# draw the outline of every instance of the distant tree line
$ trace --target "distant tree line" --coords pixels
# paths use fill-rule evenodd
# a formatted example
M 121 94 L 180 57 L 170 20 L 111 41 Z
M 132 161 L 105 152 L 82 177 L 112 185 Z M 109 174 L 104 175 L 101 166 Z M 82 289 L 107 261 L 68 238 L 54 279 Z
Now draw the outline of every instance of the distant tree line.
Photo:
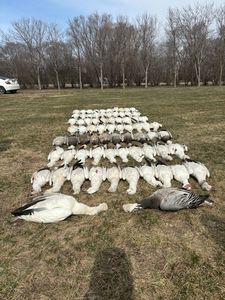
M 0 74 L 18 78 L 22 87 L 27 88 L 37 86 L 41 89 L 51 84 L 59 89 L 68 84 L 81 89 L 87 84 L 93 87 L 115 87 L 138 86 L 143 85 L 145 88 L 162 84 L 177 86 L 177 84 L 195 85 L 208 84 L 222 85 L 225 81 L 225 5 L 215 8 L 213 4 L 202 5 L 198 4 L 180 9 L 169 9 L 167 19 L 164 25 L 160 27 L 157 17 L 146 14 L 140 15 L 132 23 L 127 16 L 118 16 L 115 20 L 111 15 L 94 13 L 88 16 L 79 16 L 69 20 L 66 31 L 62 31 L 57 24 L 48 24 L 40 20 L 32 19 L 22 19 L 12 23 L 11 28 L 6 32 L 1 31 L 0 56 Z

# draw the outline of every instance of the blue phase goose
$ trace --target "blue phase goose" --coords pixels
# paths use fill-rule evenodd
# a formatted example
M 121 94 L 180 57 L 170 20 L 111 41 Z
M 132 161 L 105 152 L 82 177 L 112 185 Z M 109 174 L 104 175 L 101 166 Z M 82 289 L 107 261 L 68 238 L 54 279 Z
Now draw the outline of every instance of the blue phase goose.
M 53 223 L 61 221 L 72 215 L 95 215 L 102 211 L 104 211 L 108 209 L 107 203 L 103 203 L 97 206 L 90 207 L 84 204 L 78 202 L 74 197 L 67 195 L 59 193 L 54 193 L 49 195 L 39 196 L 33 199 L 33 201 L 11 212 L 16 218 L 13 220 L 22 219 L 28 221 L 36 222 L 41 223 Z
M 140 203 L 128 204 L 123 205 L 123 209 L 127 212 L 131 212 L 137 209 L 158 209 L 168 211 L 176 211 L 189 208 L 189 209 L 196 208 L 205 204 L 212 205 L 212 200 L 208 198 L 208 195 L 204 196 L 200 195 L 188 190 L 176 188 L 164 188 L 158 190 L 148 197 L 143 199 Z

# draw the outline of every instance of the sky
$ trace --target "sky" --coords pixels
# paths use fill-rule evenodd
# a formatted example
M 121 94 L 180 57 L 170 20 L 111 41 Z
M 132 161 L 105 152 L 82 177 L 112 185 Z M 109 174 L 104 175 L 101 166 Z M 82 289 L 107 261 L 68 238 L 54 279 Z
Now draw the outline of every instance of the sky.
M 38 0 L 0 0 L 0 29 L 5 31 L 9 29 L 12 22 L 19 20 L 22 18 L 34 18 L 49 22 L 58 23 L 63 30 L 67 27 L 68 20 L 76 16 L 82 15 L 86 16 L 94 12 L 103 13 L 110 13 L 115 17 L 119 15 L 127 15 L 131 20 L 136 16 L 147 12 L 158 17 L 159 22 L 162 24 L 165 22 L 167 13 L 169 7 L 175 8 L 180 8 L 198 3 L 202 4 L 206 3 L 212 3 L 211 1 L 199 0 L 200 1 L 190 0 L 172 0 L 168 1 L 164 0 L 92 0 Z M 216 0 L 214 1 L 215 7 L 225 3 L 225 0 Z

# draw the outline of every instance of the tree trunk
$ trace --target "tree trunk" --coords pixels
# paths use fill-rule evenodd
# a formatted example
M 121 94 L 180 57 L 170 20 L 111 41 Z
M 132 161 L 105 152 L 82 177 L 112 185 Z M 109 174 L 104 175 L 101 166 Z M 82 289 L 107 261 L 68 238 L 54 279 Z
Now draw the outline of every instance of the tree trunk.
M 176 66 L 175 64 L 174 71 L 174 82 L 173 85 L 175 89 L 177 85 L 177 83 L 176 85 L 177 79 L 177 71 Z
M 55 68 L 56 77 L 57 83 L 58 91 L 60 91 L 60 84 L 59 79 L 58 72 Z
M 124 90 L 125 88 L 125 71 L 124 62 L 122 65 L 122 77 L 123 83 L 122 84 Z
M 148 86 L 148 70 L 149 66 L 147 66 L 145 70 L 145 88 L 149 87 Z
M 195 64 L 195 71 L 197 79 L 197 86 L 200 87 L 201 85 L 201 69 L 199 60 L 197 60 L 197 62 Z
M 40 71 L 38 67 L 37 71 L 37 75 L 38 85 L 38 89 L 41 90 L 42 89 L 41 85 L 40 76 Z
M 220 68 L 219 81 L 219 86 L 223 85 L 222 84 L 222 80 L 223 70 L 223 66 L 221 62 L 220 64 Z
M 79 65 L 79 88 L 82 89 L 82 79 L 81 68 Z
M 198 87 L 202 86 L 201 85 L 201 73 L 200 64 L 198 64 Z
M 101 89 L 103 92 L 103 63 L 101 63 L 100 66 L 100 77 Z

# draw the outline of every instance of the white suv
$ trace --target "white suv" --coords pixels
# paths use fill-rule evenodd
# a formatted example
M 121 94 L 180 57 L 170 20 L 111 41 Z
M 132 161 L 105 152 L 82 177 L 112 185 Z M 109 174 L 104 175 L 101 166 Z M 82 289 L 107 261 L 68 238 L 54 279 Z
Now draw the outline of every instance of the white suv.
M 7 92 L 15 93 L 20 89 L 20 85 L 18 84 L 17 79 L 11 79 L 7 77 L 1 76 L 0 77 L 0 94 L 3 94 Z

